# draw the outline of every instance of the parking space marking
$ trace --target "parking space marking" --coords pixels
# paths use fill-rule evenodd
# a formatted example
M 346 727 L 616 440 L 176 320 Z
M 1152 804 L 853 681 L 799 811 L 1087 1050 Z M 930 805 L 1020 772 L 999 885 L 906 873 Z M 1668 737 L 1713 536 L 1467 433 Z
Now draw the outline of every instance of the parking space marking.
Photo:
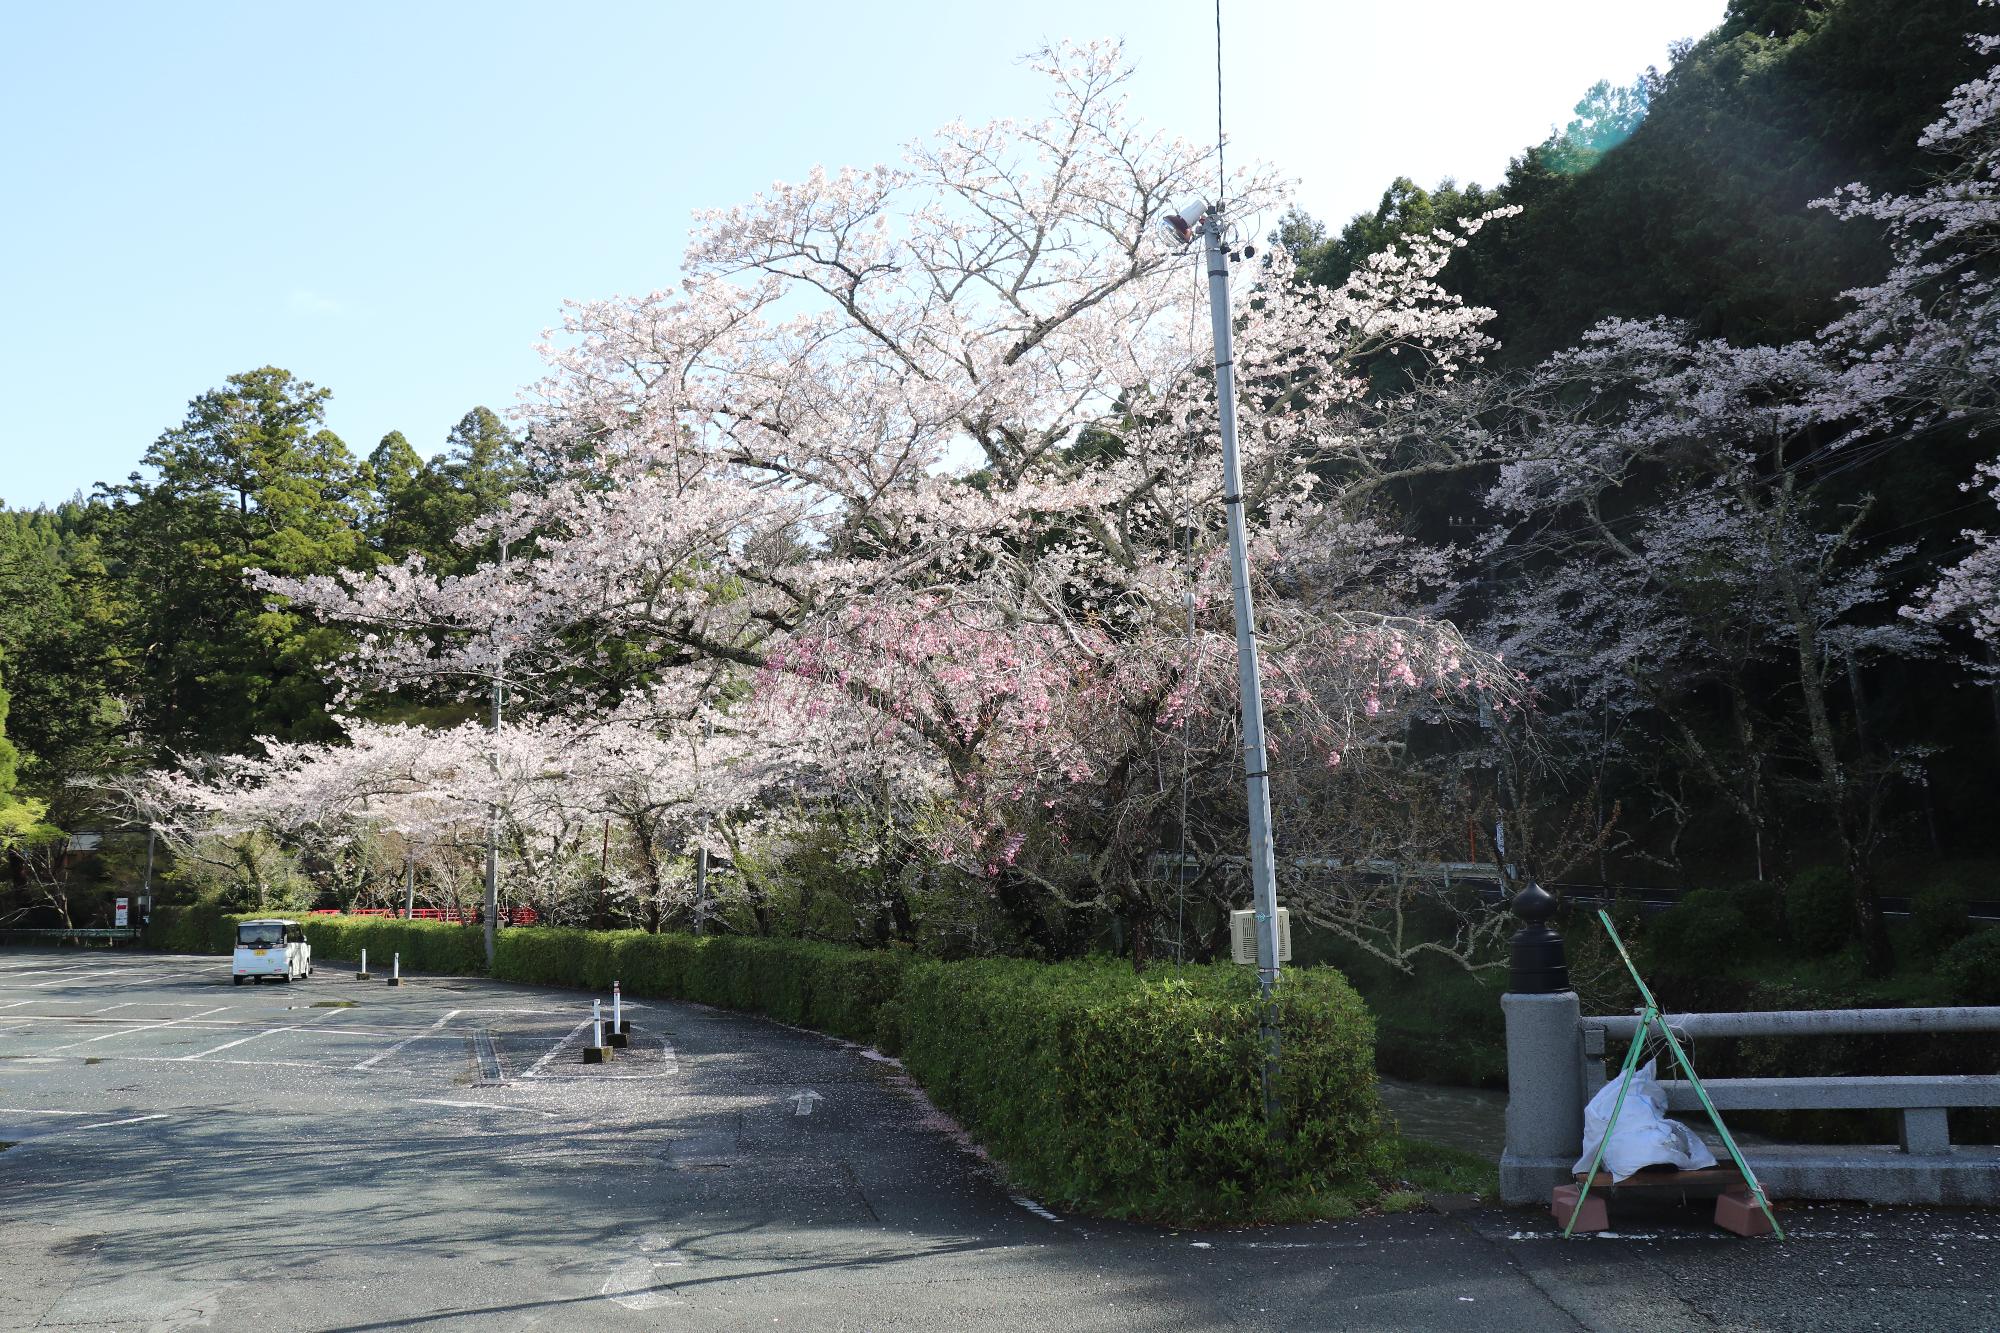
M 488 1109 L 502 1111 L 514 1111 L 534 1114 L 550 1118 L 561 1118 L 558 1113 L 531 1107 L 479 1102 L 436 1099 L 409 1099 L 415 1104 L 433 1105 L 453 1108 L 476 1109 Z
M 149 979 L 169 975 L 165 973 L 142 973 L 135 977 L 120 968 L 107 970 L 83 972 L 79 971 L 30 984 L 27 988 L 33 989 L 54 987 L 74 983 L 90 983 L 97 978 L 108 978 L 115 981 L 129 979 Z
M 262 1068 L 280 1066 L 328 1070 L 345 1069 L 345 1066 L 324 1062 L 282 1059 L 235 1060 L 231 1059 L 213 1059 L 204 1061 L 204 1065 L 224 1065 Z M 100 1058 L 107 1061 L 121 1062 L 176 1063 L 184 1062 L 185 1057 L 122 1055 L 108 1055 Z M 84 1057 L 69 1057 L 75 1059 Z
M 592 1082 L 611 1081 L 648 1081 L 677 1075 L 679 1071 L 677 1053 L 671 1042 L 661 1038 L 662 1064 L 658 1070 L 644 1073 L 623 1074 L 602 1072 L 600 1066 L 587 1073 L 580 1072 L 576 1077 Z
M 229 1006 L 219 1006 L 201 1013 L 178 1019 L 154 1020 L 145 1021 L 143 1026 L 125 1028 L 38 1051 L 36 1055 L 44 1057 L 80 1046 L 120 1036 L 149 1032 L 190 1022 L 214 1013 L 224 1012 Z
M 432 1035 L 447 1024 L 462 1011 L 454 1009 L 448 1012 L 422 1032 L 411 1035 L 396 1043 L 387 1049 L 351 1067 L 355 1070 L 365 1070 L 396 1053 L 412 1043 L 426 1036 Z
M 339 1016 L 347 1011 L 343 1009 L 329 1009 L 300 1023 L 272 1027 L 222 1044 L 205 1051 L 177 1058 L 181 1061 L 194 1061 L 241 1045 L 259 1038 L 285 1032 L 293 1032 L 305 1030 L 324 1020 Z
M 586 1029 L 590 1027 L 594 1020 L 586 1018 L 567 1034 L 522 1075 L 523 1080 L 540 1077 L 540 1071 L 548 1064 Z
M 134 1007 L 135 1002 L 125 1002 L 119 1004 L 115 1004 L 91 1011 L 89 1016 L 94 1016 L 112 1012 L 119 1009 Z
M 156 1113 L 94 1123 L 77 1127 L 82 1130 L 96 1129 L 129 1125 L 168 1118 L 168 1113 Z

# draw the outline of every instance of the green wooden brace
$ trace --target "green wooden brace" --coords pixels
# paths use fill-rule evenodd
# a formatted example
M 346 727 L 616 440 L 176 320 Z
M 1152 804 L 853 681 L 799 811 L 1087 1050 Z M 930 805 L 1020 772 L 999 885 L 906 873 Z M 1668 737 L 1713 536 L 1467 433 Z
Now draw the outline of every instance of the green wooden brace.
M 1779 1241 L 1785 1237 L 1762 1188 L 1706 1092 L 1684 1050 L 1663 1019 L 1656 1000 L 1638 972 L 1607 912 L 1601 909 L 1596 913 L 1639 991 L 1645 1004 L 1621 1071 L 1620 1086 L 1609 1121 L 1578 1194 L 1577 1202 L 1562 1235 L 1569 1238 L 1595 1177 L 1605 1149 L 1616 1124 L 1649 1029 L 1657 1026 L 1678 1066 L 1693 1089 Z

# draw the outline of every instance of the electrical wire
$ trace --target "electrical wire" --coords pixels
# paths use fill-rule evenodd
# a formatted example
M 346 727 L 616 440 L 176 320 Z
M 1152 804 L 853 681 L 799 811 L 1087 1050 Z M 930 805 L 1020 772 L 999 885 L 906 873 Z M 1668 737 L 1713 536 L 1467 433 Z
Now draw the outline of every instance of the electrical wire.
M 1221 211 L 1227 192 L 1226 165 L 1224 159 L 1223 85 L 1222 25 L 1221 0 L 1215 0 L 1216 68 L 1216 86 L 1218 183 L 1217 210 Z

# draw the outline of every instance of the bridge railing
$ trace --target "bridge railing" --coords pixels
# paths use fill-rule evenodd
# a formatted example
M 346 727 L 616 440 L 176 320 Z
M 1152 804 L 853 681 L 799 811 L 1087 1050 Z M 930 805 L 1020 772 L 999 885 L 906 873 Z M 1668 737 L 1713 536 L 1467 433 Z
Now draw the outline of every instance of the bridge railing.
M 2000 1073 L 1907 1076 L 1751 1077 L 1705 1079 L 1703 1084 L 1717 1110 L 1895 1110 L 1901 1115 L 1898 1148 L 1902 1153 L 1950 1159 L 1953 1155 L 1948 1116 L 1953 1109 L 2000 1109 Z M 2000 1032 L 2000 1006 L 1830 1011 L 1721 1012 L 1668 1015 L 1664 1020 L 1677 1036 L 1688 1038 L 1801 1037 L 1865 1035 L 1927 1035 Z M 1586 1098 L 1606 1081 L 1605 1056 L 1629 1041 L 1639 1023 L 1636 1017 L 1581 1018 Z M 1685 1080 L 1662 1080 L 1672 1112 L 1701 1112 L 1699 1097 Z
M 2000 1206 L 2000 1146 L 1953 1144 L 1949 1130 L 1952 1111 L 2000 1108 L 2000 1074 L 1989 1068 L 1964 1073 L 1912 1076 L 1759 1077 L 1702 1079 L 1717 1111 L 1822 1110 L 1893 1110 L 1901 1118 L 1897 1143 L 1885 1145 L 1789 1145 L 1739 1142 L 1748 1161 L 1773 1198 L 1862 1200 L 1867 1202 Z M 1513 1203 L 1545 1202 L 1552 1187 L 1569 1183 L 1581 1151 L 1583 1107 L 1607 1080 L 1607 1060 L 1621 1058 L 1640 1022 L 1637 1016 L 1584 1016 L 1567 976 L 1561 938 L 1547 923 L 1555 900 L 1537 890 L 1517 897 L 1514 909 L 1531 923 L 1517 935 L 1509 991 L 1501 998 L 1506 1025 L 1509 1098 L 1501 1176 L 1502 1197 Z M 1693 1041 L 1757 1037 L 1914 1036 L 2000 1033 L 2000 1007 L 1961 1007 L 1672 1014 L 1662 1019 L 1678 1037 Z M 1662 1077 L 1670 1109 L 1697 1131 L 1709 1128 L 1697 1094 L 1687 1081 Z

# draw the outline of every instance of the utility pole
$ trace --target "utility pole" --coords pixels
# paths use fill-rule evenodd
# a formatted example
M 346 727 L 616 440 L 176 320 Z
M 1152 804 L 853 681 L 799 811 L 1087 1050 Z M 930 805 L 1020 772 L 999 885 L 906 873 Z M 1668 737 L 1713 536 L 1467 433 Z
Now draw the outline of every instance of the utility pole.
M 405 899 L 403 916 L 405 920 L 413 919 L 414 895 L 414 853 L 406 848 L 406 872 Z
M 498 884 L 497 878 L 500 808 L 497 800 L 490 804 L 486 852 L 484 895 L 484 946 L 486 962 L 490 973 L 495 963 L 497 943 Z M 499 778 L 498 733 L 500 728 L 504 691 L 504 653 L 496 633 L 494 637 L 495 657 L 491 705 L 491 730 L 496 748 L 494 758 L 496 782 Z M 503 538 L 499 551 L 504 582 L 509 547 Z
M 1249 828 L 1249 860 L 1257 934 L 1257 959 L 1260 993 L 1260 1034 L 1264 1048 L 1262 1087 L 1267 1120 L 1275 1124 L 1280 1114 L 1278 1084 L 1280 1053 L 1275 994 L 1280 979 L 1274 853 L 1259 666 L 1245 532 L 1244 501 L 1240 476 L 1233 359 L 1233 332 L 1227 255 L 1222 238 L 1219 204 L 1206 209 L 1201 224 L 1207 267 L 1213 334 L 1224 487 L 1237 646 Z

